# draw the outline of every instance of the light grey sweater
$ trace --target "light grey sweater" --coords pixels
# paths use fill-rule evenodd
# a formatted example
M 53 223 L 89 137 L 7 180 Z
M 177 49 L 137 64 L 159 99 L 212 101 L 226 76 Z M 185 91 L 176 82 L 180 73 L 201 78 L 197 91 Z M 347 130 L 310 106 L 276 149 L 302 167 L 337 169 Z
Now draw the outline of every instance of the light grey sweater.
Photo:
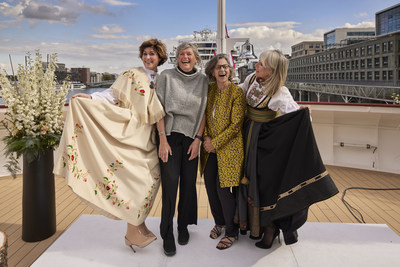
M 166 115 L 164 118 L 166 135 L 169 135 L 173 132 L 181 133 L 190 138 L 194 138 L 198 131 L 202 118 L 204 114 L 207 100 L 208 84 L 208 80 L 204 74 L 197 70 L 194 74 L 185 74 L 177 68 L 164 70 L 157 79 L 156 93 L 160 101 L 164 108 Z

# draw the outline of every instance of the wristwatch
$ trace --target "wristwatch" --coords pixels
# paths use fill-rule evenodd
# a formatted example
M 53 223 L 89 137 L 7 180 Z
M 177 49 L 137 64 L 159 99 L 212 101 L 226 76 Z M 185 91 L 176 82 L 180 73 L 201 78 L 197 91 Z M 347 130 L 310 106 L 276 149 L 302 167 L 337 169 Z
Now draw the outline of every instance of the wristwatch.
M 197 138 L 201 141 L 203 141 L 203 140 L 202 136 L 196 135 L 195 138 Z

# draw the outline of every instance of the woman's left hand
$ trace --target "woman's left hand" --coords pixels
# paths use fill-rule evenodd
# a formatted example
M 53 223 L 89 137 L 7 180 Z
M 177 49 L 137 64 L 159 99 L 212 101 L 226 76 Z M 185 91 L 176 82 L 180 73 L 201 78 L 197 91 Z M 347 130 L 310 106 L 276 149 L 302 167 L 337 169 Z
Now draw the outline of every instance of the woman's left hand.
M 205 150 L 209 153 L 215 153 L 216 151 L 214 147 L 211 142 L 211 138 L 207 136 L 207 137 L 204 138 L 203 146 Z
M 312 112 L 311 107 L 310 105 L 302 105 L 301 104 L 300 109 L 308 108 L 310 114 L 310 116 Z
M 191 160 L 195 159 L 198 155 L 199 154 L 200 140 L 197 138 L 196 137 L 190 146 L 187 153 L 188 155 L 190 154 L 189 160 Z

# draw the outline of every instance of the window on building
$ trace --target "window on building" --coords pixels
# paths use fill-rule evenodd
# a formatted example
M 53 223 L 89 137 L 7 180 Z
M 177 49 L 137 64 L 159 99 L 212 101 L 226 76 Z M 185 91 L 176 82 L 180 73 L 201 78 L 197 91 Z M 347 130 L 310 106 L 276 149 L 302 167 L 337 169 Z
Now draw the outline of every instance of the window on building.
M 388 71 L 388 80 L 393 80 L 393 71 Z
M 350 72 L 349 75 L 349 80 L 352 80 L 353 79 L 352 74 L 354 73 Z
M 372 59 L 370 58 L 368 59 L 367 60 L 367 68 L 372 68 Z
M 383 42 L 382 45 L 382 53 L 388 52 L 387 51 L 387 42 Z
M 359 62 L 357 59 L 355 62 L 355 68 L 358 69 L 359 67 Z
M 387 71 L 382 71 L 382 80 L 387 80 Z
M 321 45 L 317 44 L 316 43 L 315 48 L 320 48 L 320 46 Z
M 355 48 L 354 50 L 354 54 L 357 58 L 359 55 L 359 48 Z
M 379 75 L 380 77 L 379 73 L 380 75 L 379 71 L 375 71 L 374 74 L 374 80 L 378 80 L 380 79 Z
M 380 67 L 380 58 L 375 58 L 375 60 L 374 64 L 375 68 Z
M 372 80 L 372 73 L 373 72 L 369 71 L 367 73 L 367 80 Z
M 372 55 L 372 45 L 368 45 L 367 48 L 367 55 Z
M 360 80 L 365 80 L 365 72 L 360 72 Z
M 365 68 L 365 59 L 361 59 L 363 60 L 360 60 L 360 66 L 361 68 Z
M 350 61 L 346 61 L 346 69 L 350 69 Z
M 380 52 L 380 44 L 375 44 L 375 54 L 379 54 Z
M 361 52 L 361 56 L 365 56 L 365 47 L 361 47 L 361 51 L 360 54 Z
M 354 75 L 354 80 L 358 80 L 359 78 L 359 72 L 355 72 Z
M 388 51 L 391 52 L 393 51 L 393 41 L 388 41 Z
M 382 57 L 382 63 L 383 67 L 388 67 L 388 57 L 386 56 L 384 57 Z

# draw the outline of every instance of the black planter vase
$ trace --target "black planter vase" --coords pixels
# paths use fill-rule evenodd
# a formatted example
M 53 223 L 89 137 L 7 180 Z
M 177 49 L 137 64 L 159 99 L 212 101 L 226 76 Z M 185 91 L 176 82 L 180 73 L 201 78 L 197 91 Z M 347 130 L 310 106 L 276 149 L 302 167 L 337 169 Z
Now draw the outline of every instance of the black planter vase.
M 53 149 L 51 148 L 38 154 L 40 155 L 33 161 L 29 163 L 24 155 L 23 160 L 23 182 L 22 233 L 22 239 L 27 242 L 35 242 L 43 240 L 53 235 L 56 231 L 56 220 L 55 197 L 55 186 L 53 170 L 54 162 Z

